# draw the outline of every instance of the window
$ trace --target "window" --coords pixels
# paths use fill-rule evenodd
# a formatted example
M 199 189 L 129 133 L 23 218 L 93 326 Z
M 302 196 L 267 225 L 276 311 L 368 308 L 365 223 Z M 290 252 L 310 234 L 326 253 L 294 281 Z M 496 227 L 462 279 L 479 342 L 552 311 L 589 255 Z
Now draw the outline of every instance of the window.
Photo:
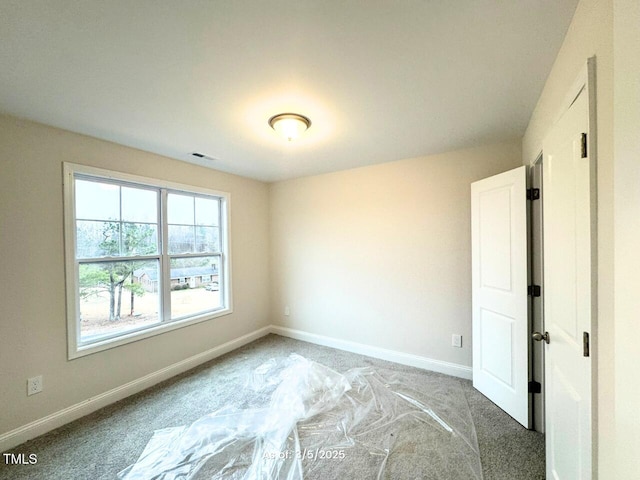
M 73 358 L 109 348 L 231 312 L 227 220 L 229 194 L 65 163 L 65 226 L 69 357 Z M 219 287 L 214 290 L 205 284 L 214 282 Z

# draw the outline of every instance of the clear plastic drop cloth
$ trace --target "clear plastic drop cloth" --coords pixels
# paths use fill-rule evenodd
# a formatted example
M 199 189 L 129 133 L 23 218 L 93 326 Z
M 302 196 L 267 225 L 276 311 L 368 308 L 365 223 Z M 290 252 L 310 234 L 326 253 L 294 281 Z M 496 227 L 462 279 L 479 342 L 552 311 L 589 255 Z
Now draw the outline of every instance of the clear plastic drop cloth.
M 294 354 L 285 359 L 272 359 L 253 371 L 246 384 L 247 395 L 255 395 L 259 408 L 239 409 L 229 406 L 205 416 L 191 425 L 157 430 L 136 462 L 118 474 L 119 480 L 171 480 L 230 479 L 234 480 L 371 479 L 483 479 L 476 434 L 467 402 L 461 387 L 429 376 L 381 369 L 356 368 L 341 374 L 323 365 Z

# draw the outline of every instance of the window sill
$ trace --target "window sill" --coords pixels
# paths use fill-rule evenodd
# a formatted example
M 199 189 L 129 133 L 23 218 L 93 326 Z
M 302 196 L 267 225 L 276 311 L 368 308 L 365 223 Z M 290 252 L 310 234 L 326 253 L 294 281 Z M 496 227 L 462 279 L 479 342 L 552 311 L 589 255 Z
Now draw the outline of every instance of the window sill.
M 234 310 L 230 307 L 212 312 L 210 312 L 196 316 L 159 324 L 145 329 L 123 334 L 114 338 L 110 338 L 85 345 L 69 345 L 68 359 L 71 360 L 131 343 L 158 335 L 181 328 L 210 320 L 231 314 Z

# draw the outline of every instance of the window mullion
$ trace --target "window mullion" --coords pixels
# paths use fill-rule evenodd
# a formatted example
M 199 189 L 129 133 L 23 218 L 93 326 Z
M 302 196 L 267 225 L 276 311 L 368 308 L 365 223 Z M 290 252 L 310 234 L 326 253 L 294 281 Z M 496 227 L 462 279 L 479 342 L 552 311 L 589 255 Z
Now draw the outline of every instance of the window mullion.
M 195 195 L 193 198 L 193 237 L 192 252 L 196 252 L 197 248 L 196 247 L 197 243 L 197 239 L 196 237 L 197 233 L 196 220 L 196 210 Z
M 122 199 L 122 186 L 120 185 L 118 186 L 119 196 L 119 222 L 118 226 L 119 232 L 119 255 L 122 255 L 124 251 L 123 246 L 124 248 L 123 232 Z
M 101 263 L 124 262 L 139 262 L 147 260 L 160 260 L 161 257 L 158 253 L 153 255 L 135 256 L 122 256 L 116 257 L 112 256 L 108 257 L 83 257 L 77 259 L 78 264 L 89 263 Z
M 171 254 L 168 256 L 172 259 L 191 258 L 214 257 L 221 257 L 223 253 L 219 252 L 199 252 L 195 253 L 191 253 Z
M 169 243 L 168 238 L 168 231 L 167 202 L 168 194 L 166 189 L 161 189 L 159 198 L 160 204 L 159 213 L 160 217 L 159 221 L 162 238 L 161 239 L 161 290 L 162 322 L 168 322 L 171 318 L 171 299 L 170 258 L 168 254 Z

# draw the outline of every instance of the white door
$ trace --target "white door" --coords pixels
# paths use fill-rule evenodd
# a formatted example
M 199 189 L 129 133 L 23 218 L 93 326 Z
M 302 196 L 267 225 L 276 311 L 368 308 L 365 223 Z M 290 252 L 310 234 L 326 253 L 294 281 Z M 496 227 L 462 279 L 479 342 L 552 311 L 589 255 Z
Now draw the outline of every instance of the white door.
M 530 337 L 528 326 L 528 285 L 526 167 L 522 167 L 471 184 L 472 232 L 472 272 L 473 386 L 524 426 L 530 427 L 530 409 L 528 387 L 528 365 Z
M 545 349 L 546 433 L 547 478 L 563 480 L 591 479 L 591 359 L 584 350 L 583 337 L 591 334 L 592 287 L 591 272 L 591 244 L 592 238 L 590 180 L 590 159 L 583 150 L 583 134 L 587 135 L 589 124 L 588 93 L 584 89 L 543 142 L 543 206 L 544 228 L 544 309 L 545 329 L 550 337 Z

